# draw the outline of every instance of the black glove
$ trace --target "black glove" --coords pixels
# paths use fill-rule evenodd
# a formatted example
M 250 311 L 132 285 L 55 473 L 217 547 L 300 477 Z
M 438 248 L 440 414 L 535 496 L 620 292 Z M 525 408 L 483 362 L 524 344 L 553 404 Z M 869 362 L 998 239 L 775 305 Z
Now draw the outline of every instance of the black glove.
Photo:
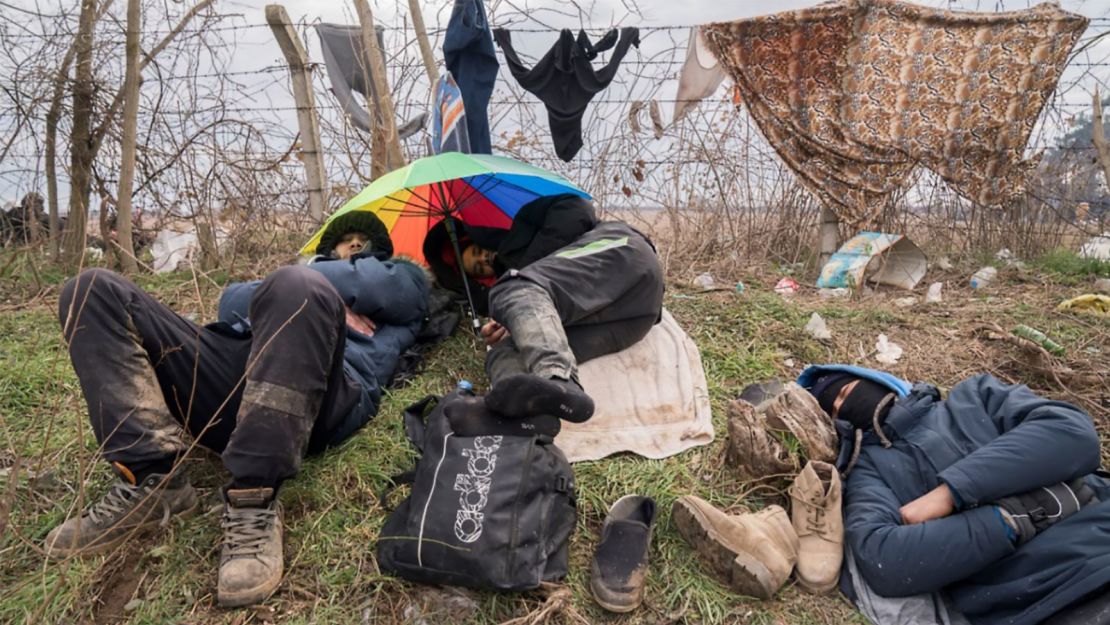
M 1094 492 L 1080 477 L 1067 483 L 1060 483 L 1035 489 L 1024 493 L 1003 498 L 993 503 L 1004 511 L 1004 517 L 1014 528 L 1018 535 L 1018 545 L 1026 543 L 1038 533 L 1071 516 L 1087 505 L 1098 502 Z

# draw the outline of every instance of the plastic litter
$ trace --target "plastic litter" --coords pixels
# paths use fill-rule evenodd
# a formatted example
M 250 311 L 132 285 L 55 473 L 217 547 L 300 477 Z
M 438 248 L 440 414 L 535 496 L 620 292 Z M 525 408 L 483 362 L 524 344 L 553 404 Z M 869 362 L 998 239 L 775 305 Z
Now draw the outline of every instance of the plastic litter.
M 925 303 L 938 303 L 942 301 L 942 293 L 943 283 L 939 282 L 933 282 L 929 287 L 924 299 Z
M 735 289 L 738 294 L 742 294 L 745 292 L 746 288 L 745 284 L 741 281 L 737 281 L 736 286 L 735 284 Z
M 879 334 L 875 347 L 876 352 L 876 359 L 881 363 L 892 365 L 897 363 L 903 353 L 903 348 L 897 344 L 889 340 L 885 334 Z
M 979 289 L 986 286 L 997 277 L 997 269 L 991 266 L 986 266 L 977 271 L 970 279 L 970 286 L 975 289 Z
M 706 272 L 694 278 L 693 284 L 705 291 L 716 289 L 716 281 L 710 273 Z
M 1110 317 L 1110 296 L 1098 294 L 1085 294 L 1066 300 L 1057 306 L 1057 310 L 1062 311 L 1071 311 L 1091 314 L 1102 317 Z
M 798 282 L 792 278 L 784 277 L 778 281 L 774 287 L 775 292 L 785 296 L 796 294 L 799 290 L 800 286 Z
M 1082 246 L 1079 252 L 1080 257 L 1097 259 L 1110 261 L 1110 232 L 1105 232 L 1100 236 L 1094 237 Z
M 917 298 L 912 296 L 901 298 L 893 300 L 896 307 L 903 308 L 909 308 L 914 306 L 917 302 Z
M 1018 325 L 1011 330 L 1013 335 L 1026 339 L 1039 345 L 1053 355 L 1062 356 L 1067 352 L 1065 348 L 1048 337 L 1042 332 L 1026 325 Z
M 818 290 L 819 297 L 823 300 L 846 298 L 850 296 L 852 292 L 849 288 L 838 287 L 840 288 L 823 288 Z
M 816 312 L 813 312 L 809 321 L 805 327 L 805 331 L 818 340 L 823 341 L 831 340 L 832 336 L 824 319 Z
M 840 287 L 859 288 L 868 282 L 910 290 L 923 278 L 927 270 L 927 260 L 923 252 L 904 235 L 873 232 L 861 232 L 847 242 L 832 256 L 822 269 L 816 285 L 820 288 L 833 288 Z
M 950 271 L 953 269 L 953 265 L 951 261 L 947 256 L 943 256 L 938 259 L 936 263 L 938 268 L 944 271 Z

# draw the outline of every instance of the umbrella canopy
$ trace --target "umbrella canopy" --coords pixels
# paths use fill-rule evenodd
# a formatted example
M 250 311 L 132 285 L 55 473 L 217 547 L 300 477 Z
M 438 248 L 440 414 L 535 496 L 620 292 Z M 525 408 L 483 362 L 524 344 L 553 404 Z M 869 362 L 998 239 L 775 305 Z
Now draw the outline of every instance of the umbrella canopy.
M 423 243 L 429 229 L 449 215 L 473 226 L 508 229 L 520 208 L 539 197 L 570 193 L 589 199 L 590 195 L 559 175 L 506 157 L 449 152 L 417 160 L 376 180 L 329 217 L 324 225 L 301 250 L 302 255 L 314 253 L 323 233 L 334 219 L 352 211 L 371 211 L 377 214 L 389 229 L 395 252 L 426 262 L 423 255 Z

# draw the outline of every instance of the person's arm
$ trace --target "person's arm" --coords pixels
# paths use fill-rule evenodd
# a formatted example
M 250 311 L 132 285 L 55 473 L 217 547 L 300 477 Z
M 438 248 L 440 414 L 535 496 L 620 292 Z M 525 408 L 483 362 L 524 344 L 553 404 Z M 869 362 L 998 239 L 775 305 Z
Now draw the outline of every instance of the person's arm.
M 903 525 L 899 500 L 867 459 L 862 456 L 844 485 L 844 505 L 845 539 L 851 548 L 862 576 L 875 592 L 884 597 L 900 597 L 937 591 L 971 575 L 1016 549 L 994 507 L 986 506 L 930 521 L 911 525 Z
M 1100 461 L 1099 441 L 1090 416 L 1071 404 L 1039 397 L 1024 385 L 1006 385 L 989 374 L 967 380 L 953 388 L 946 403 L 958 423 L 964 419 L 989 418 L 1002 434 L 940 472 L 938 477 L 953 491 L 956 501 L 964 508 L 971 508 L 1006 496 L 1073 479 L 1090 473 L 1098 468 Z
M 330 261 L 313 263 L 309 267 L 322 273 L 337 290 L 346 305 L 354 312 L 367 317 L 378 323 L 406 325 L 422 319 L 427 311 L 428 288 L 427 280 L 421 268 L 410 262 L 398 260 L 380 261 L 374 258 L 361 258 L 351 261 Z

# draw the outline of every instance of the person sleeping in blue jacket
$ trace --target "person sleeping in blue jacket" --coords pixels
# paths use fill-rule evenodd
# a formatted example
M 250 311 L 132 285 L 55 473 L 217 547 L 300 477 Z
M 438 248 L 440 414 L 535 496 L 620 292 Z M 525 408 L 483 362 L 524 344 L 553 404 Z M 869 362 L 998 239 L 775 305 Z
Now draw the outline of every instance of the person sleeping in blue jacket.
M 974 625 L 1094 622 L 1089 615 L 1100 610 L 1110 620 L 1110 482 L 1100 471 L 1100 442 L 1090 417 L 1074 405 L 1041 397 L 1023 385 L 1007 385 L 987 373 L 959 382 L 943 400 L 935 386 L 910 384 L 886 373 L 841 364 L 809 367 L 798 379 L 836 423 L 841 445 L 837 466 L 845 477 L 843 489 L 846 558 L 855 558 L 842 572 L 841 589 L 858 603 L 860 583 L 879 597 L 905 597 L 933 593 Z M 853 580 L 850 570 L 856 570 L 863 580 Z
M 282 523 L 277 494 L 282 482 L 297 474 L 303 457 L 341 443 L 372 418 L 402 352 L 413 344 L 427 312 L 429 285 L 421 266 L 392 256 L 392 244 L 384 225 L 371 212 L 334 219 L 318 247 L 330 260 L 280 268 L 263 280 L 229 285 L 220 298 L 218 321 L 202 328 L 160 303 L 124 277 L 103 269 L 87 270 L 64 284 L 59 301 L 59 315 L 71 359 L 88 406 L 90 421 L 102 454 L 120 478 L 104 497 L 54 529 L 46 538 L 46 553 L 55 558 L 108 550 L 199 507 L 197 496 L 178 464 L 195 443 L 220 453 L 232 478 L 224 490 L 223 539 L 217 589 L 220 605 L 235 606 L 259 602 L 275 590 L 282 577 Z

